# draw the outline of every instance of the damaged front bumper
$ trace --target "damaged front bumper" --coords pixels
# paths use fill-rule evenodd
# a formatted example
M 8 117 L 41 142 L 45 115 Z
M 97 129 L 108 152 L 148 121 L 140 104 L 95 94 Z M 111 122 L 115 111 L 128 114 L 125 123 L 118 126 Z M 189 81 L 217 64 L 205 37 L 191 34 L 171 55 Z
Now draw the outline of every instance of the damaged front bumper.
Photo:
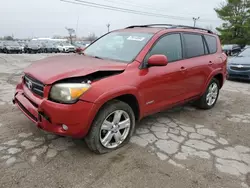
M 65 136 L 70 136 L 78 138 L 84 137 L 86 135 L 91 124 L 89 117 L 92 117 L 91 112 L 94 108 L 95 104 L 79 100 L 76 104 L 61 104 L 50 101 L 45 98 L 41 98 L 32 93 L 24 84 L 20 83 L 17 87 L 16 92 L 14 96 L 13 103 L 33 122 L 40 128 L 46 131 Z M 65 125 L 67 128 L 66 130 Z

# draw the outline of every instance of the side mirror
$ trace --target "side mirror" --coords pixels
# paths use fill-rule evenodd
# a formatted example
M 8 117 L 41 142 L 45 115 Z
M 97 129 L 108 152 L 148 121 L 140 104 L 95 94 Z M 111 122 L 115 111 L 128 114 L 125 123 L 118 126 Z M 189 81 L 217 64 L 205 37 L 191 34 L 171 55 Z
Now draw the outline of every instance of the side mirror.
M 164 55 L 156 54 L 151 56 L 150 56 L 147 62 L 148 66 L 166 66 L 168 64 L 168 60 L 166 56 Z

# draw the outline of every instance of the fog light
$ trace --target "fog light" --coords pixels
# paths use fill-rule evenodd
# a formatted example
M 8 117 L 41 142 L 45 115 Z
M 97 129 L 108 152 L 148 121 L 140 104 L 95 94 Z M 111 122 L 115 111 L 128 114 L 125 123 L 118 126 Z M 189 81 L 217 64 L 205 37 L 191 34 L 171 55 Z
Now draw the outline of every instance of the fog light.
M 63 130 L 66 130 L 64 131 L 68 130 L 68 125 L 67 127 L 64 123 L 62 126 Z

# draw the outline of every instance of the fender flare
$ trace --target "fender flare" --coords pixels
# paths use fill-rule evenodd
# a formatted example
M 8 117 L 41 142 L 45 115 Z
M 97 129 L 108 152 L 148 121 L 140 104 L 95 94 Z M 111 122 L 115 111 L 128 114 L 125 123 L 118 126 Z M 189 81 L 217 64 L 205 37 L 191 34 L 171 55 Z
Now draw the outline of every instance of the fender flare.
M 143 113 L 142 109 L 141 107 L 143 103 L 143 99 L 141 94 L 139 93 L 137 88 L 136 87 L 127 85 L 128 86 L 121 86 L 117 88 L 116 88 L 104 93 L 97 98 L 94 102 L 96 104 L 97 108 L 97 113 L 103 105 L 107 102 L 120 96 L 125 95 L 133 95 L 136 99 L 138 103 L 139 113 L 139 118 L 142 117 Z
M 224 69 L 220 68 L 215 70 L 209 75 L 208 79 L 207 79 L 205 84 L 202 90 L 202 94 L 200 95 L 203 95 L 206 91 L 209 84 L 213 77 L 214 78 L 216 75 L 221 74 L 223 75 L 223 70 Z

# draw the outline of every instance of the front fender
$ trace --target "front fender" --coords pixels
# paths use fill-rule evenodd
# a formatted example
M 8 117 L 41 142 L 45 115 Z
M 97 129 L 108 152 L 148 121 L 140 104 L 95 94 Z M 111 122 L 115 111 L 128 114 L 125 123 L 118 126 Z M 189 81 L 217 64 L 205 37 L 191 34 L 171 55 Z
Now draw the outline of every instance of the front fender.
M 139 92 L 137 88 L 133 86 L 121 86 L 116 88 L 115 88 L 104 93 L 99 96 L 94 102 L 96 105 L 99 111 L 100 108 L 107 102 L 120 96 L 129 94 L 134 96 L 137 99 L 140 113 L 140 117 L 142 117 L 143 112 L 141 108 L 140 107 L 142 106 L 143 102 L 142 96 Z

